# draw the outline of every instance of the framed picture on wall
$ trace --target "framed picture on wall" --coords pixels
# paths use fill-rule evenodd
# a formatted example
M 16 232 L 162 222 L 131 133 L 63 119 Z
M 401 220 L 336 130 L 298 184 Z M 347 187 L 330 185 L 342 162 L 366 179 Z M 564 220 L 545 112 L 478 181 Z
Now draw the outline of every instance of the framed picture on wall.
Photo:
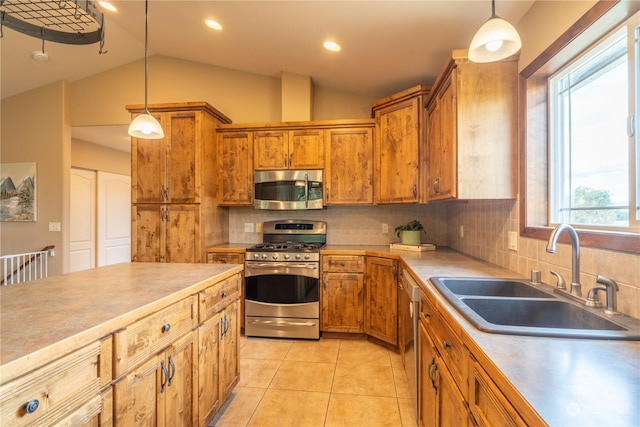
M 0 221 L 5 221 L 20 222 L 29 221 L 33 222 L 37 220 L 36 179 L 36 163 L 0 163 Z

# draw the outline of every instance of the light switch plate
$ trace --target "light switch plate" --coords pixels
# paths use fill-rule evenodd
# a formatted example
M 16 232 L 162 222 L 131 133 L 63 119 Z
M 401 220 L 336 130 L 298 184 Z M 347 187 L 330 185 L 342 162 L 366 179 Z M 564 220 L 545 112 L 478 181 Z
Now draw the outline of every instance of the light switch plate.
M 382 225 L 382 232 L 383 234 L 387 234 L 388 232 L 388 224 L 384 223 Z
M 508 249 L 510 250 L 517 251 L 518 247 L 518 233 L 515 231 L 509 231 L 508 234 Z
M 244 226 L 244 231 L 247 232 L 253 232 L 254 230 L 254 223 L 250 222 L 252 223 L 245 223 Z
M 49 231 L 58 232 L 62 231 L 61 230 L 61 223 L 59 222 L 49 222 Z

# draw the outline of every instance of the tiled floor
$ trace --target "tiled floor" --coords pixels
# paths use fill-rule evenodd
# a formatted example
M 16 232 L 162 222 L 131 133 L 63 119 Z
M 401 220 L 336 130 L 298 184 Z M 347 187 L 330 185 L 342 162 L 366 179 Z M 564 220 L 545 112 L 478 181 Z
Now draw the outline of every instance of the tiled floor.
M 406 378 L 399 354 L 364 340 L 322 339 L 318 341 L 253 338 L 241 337 L 241 380 L 210 426 L 223 427 L 332 427 L 336 426 L 353 427 L 416 427 Z

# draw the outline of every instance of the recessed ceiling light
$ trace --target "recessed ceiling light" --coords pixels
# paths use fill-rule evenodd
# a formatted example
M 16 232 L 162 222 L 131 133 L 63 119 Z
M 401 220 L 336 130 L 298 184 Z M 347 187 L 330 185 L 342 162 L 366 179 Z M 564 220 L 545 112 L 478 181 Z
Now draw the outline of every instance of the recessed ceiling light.
M 331 41 L 327 41 L 323 44 L 326 49 L 330 51 L 337 52 L 341 50 L 341 46 L 335 42 Z
M 110 3 L 106 1 L 98 1 L 99 5 L 103 8 L 110 11 L 115 12 L 117 11 L 117 8 L 113 5 Z
M 222 30 L 222 25 L 217 22 L 213 20 L 209 19 L 207 19 L 206 21 L 205 19 L 205 24 L 209 27 L 215 30 Z

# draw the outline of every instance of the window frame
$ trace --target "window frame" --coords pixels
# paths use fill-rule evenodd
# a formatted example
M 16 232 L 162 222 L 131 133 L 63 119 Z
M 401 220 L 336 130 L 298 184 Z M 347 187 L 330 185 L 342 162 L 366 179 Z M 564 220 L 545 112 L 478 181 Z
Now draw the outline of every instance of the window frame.
M 549 200 L 548 181 L 548 93 L 547 78 L 640 9 L 640 2 L 630 2 L 618 0 L 599 0 L 584 15 L 520 72 L 519 85 L 519 129 L 520 151 L 519 184 L 520 189 L 519 206 L 520 236 L 545 240 L 549 238 L 553 228 L 547 225 Z M 583 246 L 634 253 L 640 253 L 640 234 L 629 232 L 590 230 L 578 229 L 578 235 Z M 568 242 L 567 236 L 562 236 L 560 240 Z

